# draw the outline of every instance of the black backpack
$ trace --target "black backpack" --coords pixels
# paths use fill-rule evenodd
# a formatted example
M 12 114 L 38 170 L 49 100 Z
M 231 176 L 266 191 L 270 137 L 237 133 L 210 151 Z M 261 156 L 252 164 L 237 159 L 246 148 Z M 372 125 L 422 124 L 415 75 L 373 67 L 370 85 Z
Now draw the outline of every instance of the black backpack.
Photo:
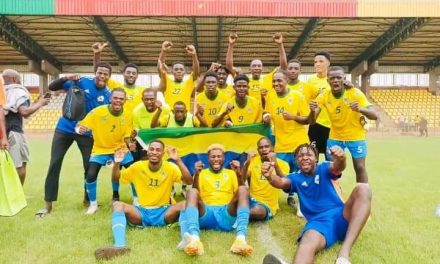
M 62 107 L 63 117 L 69 120 L 75 121 L 79 121 L 83 119 L 86 115 L 86 108 L 85 110 L 86 103 L 84 91 L 78 87 L 76 82 L 74 82 L 71 88 L 67 91 L 65 99 Z

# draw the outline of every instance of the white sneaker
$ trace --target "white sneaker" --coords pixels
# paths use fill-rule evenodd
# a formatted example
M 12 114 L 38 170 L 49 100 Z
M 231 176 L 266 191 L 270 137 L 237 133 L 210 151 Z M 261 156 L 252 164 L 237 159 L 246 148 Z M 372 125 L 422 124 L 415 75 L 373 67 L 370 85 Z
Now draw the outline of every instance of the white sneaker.
M 191 241 L 191 235 L 189 233 L 185 232 L 182 239 L 177 246 L 178 251 L 179 250 L 183 250 Z
M 91 203 L 86 212 L 87 215 L 91 215 L 96 213 L 98 209 L 98 205 L 96 204 Z
M 134 198 L 133 196 L 133 206 L 139 206 L 140 205 L 139 202 L 139 198 L 135 196 Z
M 436 209 L 435 215 L 438 217 L 440 217 L 440 204 L 439 204 Z
M 351 264 L 351 262 L 346 258 L 341 256 L 336 259 L 335 264 Z
M 304 216 L 302 212 L 301 211 L 299 202 L 298 201 L 297 210 L 297 216 L 301 218 L 304 218 Z

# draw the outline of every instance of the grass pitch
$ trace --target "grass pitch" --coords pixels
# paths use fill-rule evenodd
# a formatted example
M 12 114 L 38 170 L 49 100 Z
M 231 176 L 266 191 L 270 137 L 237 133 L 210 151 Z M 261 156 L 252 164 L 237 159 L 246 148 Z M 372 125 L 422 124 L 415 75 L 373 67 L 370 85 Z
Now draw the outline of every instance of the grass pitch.
M 434 216 L 436 205 L 440 203 L 440 176 L 439 172 L 440 160 L 437 150 L 440 149 L 440 138 L 389 137 L 368 139 L 369 152 L 367 162 L 367 168 L 373 193 L 372 216 L 352 251 L 351 259 L 353 263 L 440 263 L 440 219 Z M 0 217 L 0 263 L 95 263 L 94 250 L 99 247 L 112 244 L 112 238 L 110 222 L 111 201 L 110 169 L 105 168 L 101 170 L 98 186 L 98 200 L 100 208 L 96 215 L 86 216 L 82 201 L 83 187 L 81 158 L 75 144 L 66 156 L 61 175 L 58 202 L 54 203 L 53 213 L 43 219 L 35 218 L 34 213 L 44 205 L 43 197 L 44 185 L 50 154 L 50 135 L 45 139 L 30 139 L 31 160 L 25 185 L 28 207 L 14 217 Z M 290 261 L 296 248 L 295 240 L 305 221 L 295 216 L 292 209 L 287 208 L 284 197 L 280 200 L 281 210 L 273 220 L 263 224 L 259 223 L 251 224 L 249 230 L 248 241 L 254 248 L 254 254 L 248 258 L 236 256 L 230 253 L 229 249 L 235 237 L 235 233 L 221 233 L 213 231 L 202 231 L 201 238 L 205 247 L 205 256 L 193 258 L 176 249 L 179 238 L 179 230 L 177 225 L 163 228 L 149 228 L 143 229 L 131 228 L 127 229 L 127 242 L 132 251 L 128 256 L 118 258 L 107 263 L 261 263 L 265 253 L 275 253 Z M 354 171 L 350 163 L 343 175 L 341 183 L 347 197 L 355 184 Z M 317 263 L 334 263 L 340 243 L 317 256 Z M 130 192 L 126 186 L 121 186 L 121 200 L 130 202 Z

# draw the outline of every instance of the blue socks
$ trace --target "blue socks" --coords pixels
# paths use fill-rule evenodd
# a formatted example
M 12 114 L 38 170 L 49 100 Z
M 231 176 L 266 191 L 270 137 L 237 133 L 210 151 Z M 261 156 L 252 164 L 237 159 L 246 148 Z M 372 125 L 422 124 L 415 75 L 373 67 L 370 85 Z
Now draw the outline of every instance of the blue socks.
M 97 182 L 95 179 L 95 181 L 90 183 L 86 181 L 85 183 L 86 187 L 86 188 L 88 195 L 90 201 L 93 202 L 97 200 L 97 196 L 96 192 L 97 186 Z
M 112 190 L 118 192 L 119 190 L 119 185 L 121 185 L 117 182 L 113 182 L 112 180 Z
M 236 228 L 237 236 L 246 236 L 249 222 L 250 211 L 249 207 L 241 207 L 237 209 L 237 216 L 236 220 L 237 226 Z
M 114 211 L 112 214 L 112 229 L 114 240 L 114 246 L 117 247 L 125 247 L 126 245 L 125 231 L 127 223 L 126 216 L 125 218 L 125 213 L 120 211 Z
M 185 211 L 184 216 L 186 219 L 187 228 L 186 229 L 189 233 L 190 235 L 194 235 L 199 236 L 200 231 L 199 224 L 199 212 L 197 208 L 192 206 L 188 206 Z M 183 235 L 182 231 L 181 234 Z
M 185 233 L 188 232 L 188 223 L 186 213 L 186 209 L 184 209 L 180 211 L 179 219 L 180 231 L 180 236 L 182 240 L 183 238 Z

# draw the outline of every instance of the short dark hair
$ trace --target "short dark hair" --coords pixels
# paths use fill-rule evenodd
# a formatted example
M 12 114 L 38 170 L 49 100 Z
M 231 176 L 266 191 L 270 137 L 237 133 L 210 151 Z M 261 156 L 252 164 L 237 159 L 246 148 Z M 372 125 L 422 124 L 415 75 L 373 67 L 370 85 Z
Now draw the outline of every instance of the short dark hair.
M 126 91 L 123 89 L 119 87 L 116 88 L 114 88 L 111 92 L 111 96 L 116 92 L 123 92 L 126 97 Z
M 295 150 L 294 155 L 295 153 L 295 157 L 298 157 L 299 152 L 302 148 L 306 148 L 307 150 L 311 150 L 314 154 L 316 158 L 319 158 L 319 154 L 317 149 L 315 145 L 310 143 L 306 143 L 299 145 Z
M 182 101 L 178 101 L 174 103 L 173 107 L 177 105 L 181 105 L 185 106 L 186 109 L 186 106 L 184 102 Z
M 159 143 L 162 147 L 162 149 L 165 149 L 165 145 L 164 142 L 158 139 L 155 139 L 149 142 L 151 143 L 148 144 L 155 143 Z
M 263 137 L 261 137 L 257 142 L 257 147 L 261 142 L 261 141 L 265 140 L 269 141 L 269 142 L 272 146 L 272 143 L 270 139 L 271 138 L 269 138 L 265 136 Z
M 122 70 L 123 74 L 127 68 L 130 67 L 135 68 L 137 72 L 139 71 L 138 66 L 136 64 L 130 63 L 126 63 L 128 64 L 125 64 Z
M 345 71 L 343 67 L 339 66 L 331 66 L 330 68 L 329 66 L 328 72 L 335 71 L 341 71 L 345 73 Z
M 319 51 L 315 53 L 314 57 L 321 55 L 322 56 L 326 57 L 328 61 L 331 61 L 331 54 L 327 51 Z
M 288 78 L 288 72 L 286 70 L 282 69 L 278 69 L 275 73 L 276 75 L 276 73 L 280 73 L 286 77 L 287 80 Z
M 234 84 L 239 81 L 242 80 L 247 81 L 245 82 L 249 83 L 249 79 L 247 75 L 243 74 L 240 74 L 235 77 L 233 83 L 234 81 Z
M 219 70 L 224 70 L 229 76 L 230 72 L 226 66 L 222 65 L 217 69 L 217 73 Z
M 175 62 L 172 63 L 172 67 L 173 69 L 175 65 L 180 64 L 184 66 L 185 68 L 185 64 L 183 62 L 179 61 Z
M 110 76 L 112 73 L 112 67 L 109 63 L 105 62 L 100 62 L 96 64 L 94 70 L 95 74 L 97 70 L 100 67 L 109 69 Z
M 204 77 L 204 81 L 207 77 L 213 77 L 217 79 L 218 81 L 218 76 L 215 72 L 210 71 L 206 72 L 206 73 Z
M 301 68 L 301 64 L 300 60 L 296 59 L 292 59 L 288 61 L 288 64 L 293 63 L 298 63 Z
M 145 93 L 149 92 L 153 92 L 156 97 L 157 95 L 157 90 L 153 88 L 145 88 L 142 92 L 142 97 Z

